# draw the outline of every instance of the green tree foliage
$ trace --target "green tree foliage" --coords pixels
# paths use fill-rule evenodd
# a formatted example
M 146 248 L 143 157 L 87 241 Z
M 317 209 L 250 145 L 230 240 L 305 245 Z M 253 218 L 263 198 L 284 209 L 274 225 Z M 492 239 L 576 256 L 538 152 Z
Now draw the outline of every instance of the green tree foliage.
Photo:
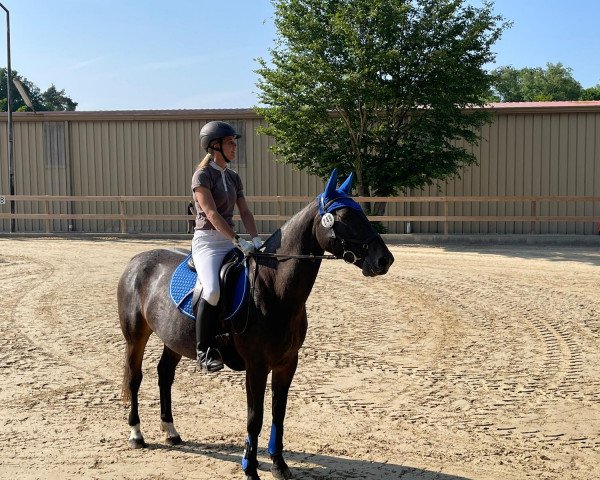
M 73 100 L 66 96 L 64 89 L 59 91 L 56 88 L 53 83 L 41 96 L 44 104 L 47 110 L 58 111 L 74 111 L 77 105 Z
M 67 96 L 64 90 L 58 91 L 54 85 L 53 85 L 43 92 L 35 85 L 24 77 L 20 76 L 16 71 L 12 70 L 12 79 L 16 78 L 22 83 L 25 90 L 31 100 L 36 111 L 75 111 L 77 103 Z M 0 111 L 7 111 L 7 81 L 6 68 L 0 68 Z M 11 89 L 11 111 L 28 111 L 29 109 L 21 96 L 14 86 Z
M 597 85 L 583 90 L 580 99 L 583 100 L 587 101 L 600 100 L 600 84 Z
M 502 17 L 493 15 L 491 2 L 477 8 L 459 0 L 273 0 L 278 37 L 271 51 L 271 62 L 259 58 L 259 98 L 263 106 L 255 108 L 267 121 L 267 126 L 260 131 L 275 138 L 273 149 L 280 160 L 325 178 L 335 166 L 343 173 L 356 172 L 359 195 L 392 195 L 410 188 L 417 188 L 457 174 L 462 167 L 477 162 L 474 156 L 454 142 L 461 138 L 472 144 L 478 143 L 477 128 L 490 120 L 488 112 L 475 108 L 465 112 L 466 106 L 483 106 L 493 80 L 483 66 L 494 59 L 491 47 L 507 25 Z
M 584 91 L 580 83 L 575 80 L 572 75 L 572 69 L 564 66 L 560 63 L 554 64 L 548 63 L 545 69 L 539 67 L 516 69 L 511 66 L 501 67 L 492 71 L 495 78 L 493 91 L 496 95 L 497 100 L 504 102 L 541 101 L 564 101 L 581 99 Z

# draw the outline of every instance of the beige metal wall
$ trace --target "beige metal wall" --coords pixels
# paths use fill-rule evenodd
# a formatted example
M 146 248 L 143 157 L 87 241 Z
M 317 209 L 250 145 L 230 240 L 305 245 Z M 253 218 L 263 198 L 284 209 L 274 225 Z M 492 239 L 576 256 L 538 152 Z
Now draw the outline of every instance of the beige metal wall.
M 532 105 L 498 104 L 496 121 L 482 129 L 483 142 L 473 150 L 479 160 L 479 165 L 466 170 L 455 180 L 411 194 L 415 195 L 484 196 L 543 195 L 578 196 L 600 196 L 600 102 L 591 102 L 575 105 L 571 102 L 557 105 L 548 104 Z M 448 212 L 452 215 L 532 215 L 530 203 L 471 203 L 455 203 Z M 450 225 L 449 233 L 530 233 L 529 222 L 463 222 Z M 588 202 L 567 203 L 543 202 L 536 207 L 538 215 L 600 215 L 600 204 Z M 543 222 L 538 226 L 537 233 L 564 234 L 597 234 L 599 228 L 592 222 Z M 441 203 L 437 207 L 414 204 L 411 213 L 429 215 L 443 214 Z M 412 224 L 413 231 L 435 233 L 442 233 L 442 225 L 433 223 Z
M 238 157 L 232 165 L 242 178 L 247 196 L 258 195 L 317 195 L 322 186 L 321 180 L 275 162 L 268 149 L 270 139 L 257 134 L 256 130 L 262 120 L 249 110 L 110 112 L 57 112 L 38 114 L 15 114 L 14 130 L 15 146 L 14 150 L 16 189 L 17 195 L 62 195 L 85 196 L 120 195 L 191 195 L 190 184 L 192 173 L 204 154 L 199 147 L 199 131 L 207 121 L 218 119 L 232 123 L 243 135 L 238 148 Z M 52 231 L 120 232 L 119 221 L 53 221 Z M 104 203 L 90 202 L 55 202 L 52 213 L 119 213 L 118 202 Z M 127 202 L 127 213 L 185 214 L 187 202 Z M 150 232 L 173 233 L 186 231 L 185 221 L 128 221 L 129 232 Z M 45 231 L 45 221 L 17 220 L 17 231 Z M 44 213 L 44 204 L 33 203 L 17 204 L 18 213 Z M 256 214 L 276 214 L 276 205 L 256 204 L 251 206 Z M 276 222 L 258 221 L 259 232 L 270 232 L 277 228 Z M 4 174 L 0 178 L 0 194 L 8 194 L 8 178 Z M 8 172 L 6 150 L 0 153 L 1 173 Z M 303 204 L 288 204 L 284 213 L 291 214 L 300 209 Z M 10 222 L 0 220 L 0 231 L 8 231 Z M 1 128 L 0 142 L 6 146 L 6 128 Z M 9 212 L 8 205 L 0 206 L 0 212 Z
M 218 119 L 229 121 L 244 133 L 234 167 L 241 175 L 248 195 L 317 195 L 323 186 L 321 180 L 275 162 L 268 148 L 271 139 L 257 134 L 256 130 L 262 121 L 251 110 L 230 110 L 18 113 L 14 115 L 14 146 L 16 193 L 22 195 L 188 195 L 191 174 L 203 154 L 199 151 L 198 136 L 201 127 L 208 121 Z M 474 151 L 481 164 L 461 172 L 461 177 L 435 188 L 408 192 L 412 195 L 600 195 L 600 101 L 574 104 L 496 105 L 496 121 L 482 129 L 484 140 Z M 530 203 L 520 204 L 471 203 L 452 206 L 449 213 L 460 215 L 495 215 L 530 214 Z M 519 222 L 464 222 L 450 225 L 450 233 L 528 233 L 530 225 Z M 118 221 L 53 221 L 52 230 L 57 231 L 120 232 Z M 600 215 L 600 205 L 573 204 L 569 206 L 543 203 L 537 208 L 540 215 Z M 52 207 L 55 213 L 118 213 L 118 204 L 58 202 Z M 138 221 L 127 224 L 130 232 L 185 232 L 184 221 Z M 186 204 L 169 202 L 157 204 L 131 202 L 127 206 L 129 213 L 180 214 L 185 212 Z M 441 215 L 442 205 L 415 204 L 389 204 L 386 215 Z M 553 222 L 540 225 L 539 233 L 597 233 L 595 225 L 570 222 Z M 0 195 L 8 193 L 6 131 L 6 115 L 0 117 Z M 412 221 L 411 228 L 414 233 L 442 233 L 442 224 Z M 17 219 L 17 231 L 45 231 L 45 222 Z M 43 213 L 43 204 L 18 204 L 17 208 L 20 213 Z M 275 205 L 250 205 L 256 214 L 276 214 Z M 405 231 L 406 223 L 389 221 L 386 226 L 391 233 Z M 260 222 L 259 231 L 270 232 L 278 226 L 274 222 Z M 303 203 L 288 204 L 284 213 L 291 214 L 299 210 Z M 9 231 L 9 222 L 0 220 L 0 231 Z M 0 212 L 9 212 L 9 205 L 2 205 Z

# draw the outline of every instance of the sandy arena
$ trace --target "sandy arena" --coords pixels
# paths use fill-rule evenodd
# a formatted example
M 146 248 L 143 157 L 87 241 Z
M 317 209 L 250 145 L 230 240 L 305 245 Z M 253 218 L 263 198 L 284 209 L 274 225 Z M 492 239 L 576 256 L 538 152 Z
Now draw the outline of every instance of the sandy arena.
M 507 480 L 518 479 L 599 479 L 600 463 L 600 252 L 597 247 L 529 246 L 390 246 L 396 260 L 387 277 L 364 278 L 358 269 L 339 261 L 325 261 L 308 304 L 309 330 L 289 399 L 285 438 L 286 459 L 297 479 Z M 136 253 L 157 247 L 188 246 L 189 240 L 0 238 L 0 432 L 0 479 L 242 479 L 240 463 L 245 435 L 246 410 L 243 374 L 228 370 L 208 376 L 197 372 L 193 360 L 183 359 L 177 371 L 173 394 L 175 424 L 185 443 L 179 447 L 166 446 L 160 427 L 156 366 L 163 344 L 153 335 L 146 350 L 140 408 L 142 431 L 150 447 L 141 451 L 128 449 L 127 407 L 120 400 L 124 343 L 117 318 L 116 283 L 127 262 Z M 270 399 L 268 395 L 259 453 L 261 479 L 272 479 L 266 446 L 270 422 Z

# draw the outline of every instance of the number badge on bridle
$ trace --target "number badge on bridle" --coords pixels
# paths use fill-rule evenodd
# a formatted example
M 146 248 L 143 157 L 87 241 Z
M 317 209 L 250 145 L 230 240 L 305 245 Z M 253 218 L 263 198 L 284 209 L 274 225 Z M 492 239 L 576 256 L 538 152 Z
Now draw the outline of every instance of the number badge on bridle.
M 322 217 L 321 219 L 321 223 L 324 228 L 332 228 L 335 222 L 334 216 L 330 213 L 325 213 Z

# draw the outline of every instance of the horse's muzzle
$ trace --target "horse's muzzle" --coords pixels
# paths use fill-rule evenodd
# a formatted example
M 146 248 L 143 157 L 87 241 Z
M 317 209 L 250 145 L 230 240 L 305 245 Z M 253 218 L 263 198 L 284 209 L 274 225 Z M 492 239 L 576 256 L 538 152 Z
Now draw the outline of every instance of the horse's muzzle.
M 385 251 L 378 255 L 374 258 L 370 255 L 365 259 L 362 265 L 362 272 L 364 276 L 373 277 L 373 276 L 384 275 L 388 272 L 390 267 L 394 261 L 394 257 L 385 246 Z

